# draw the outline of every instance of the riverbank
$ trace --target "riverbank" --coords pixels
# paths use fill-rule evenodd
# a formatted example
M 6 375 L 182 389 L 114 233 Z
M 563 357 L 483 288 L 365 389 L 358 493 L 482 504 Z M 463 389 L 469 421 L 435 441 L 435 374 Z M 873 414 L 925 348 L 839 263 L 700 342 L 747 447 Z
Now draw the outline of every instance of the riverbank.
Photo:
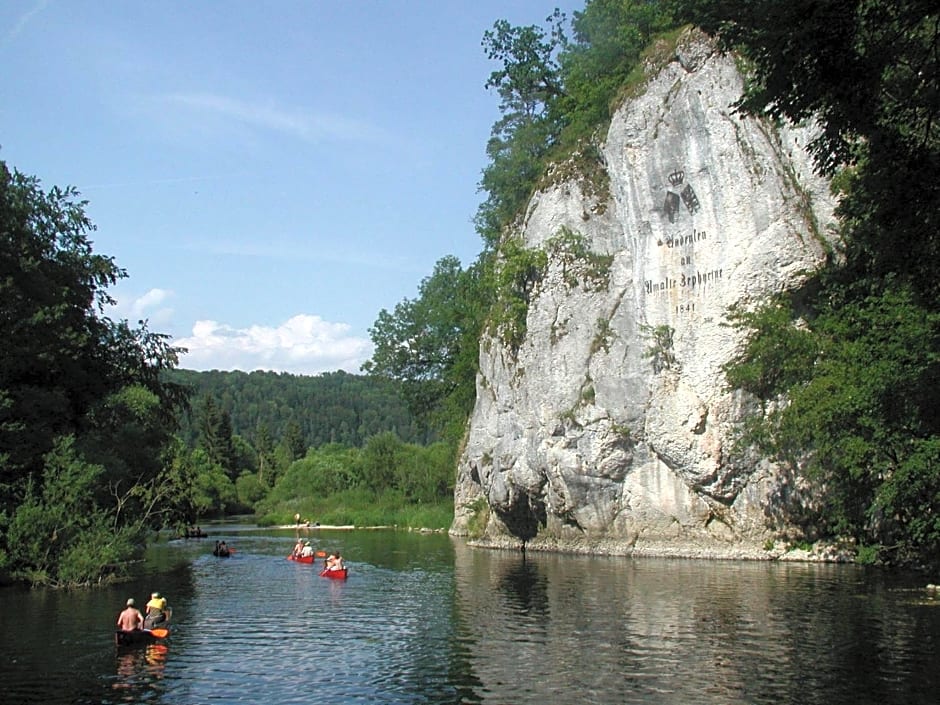
M 264 527 L 262 528 L 309 530 L 354 530 L 358 527 L 354 525 L 336 525 L 310 524 L 303 523 L 299 524 L 287 524 Z
M 468 545 L 479 548 L 537 552 L 548 552 L 591 555 L 626 556 L 715 560 L 784 561 L 830 563 L 856 563 L 856 555 L 851 546 L 819 541 L 808 549 L 779 541 L 771 545 L 751 543 L 723 543 L 691 540 L 687 539 L 633 540 L 541 537 L 525 542 L 509 537 L 489 537 L 480 539 L 467 539 Z
M 361 526 L 350 524 L 336 525 L 313 524 L 309 525 L 301 524 L 261 525 L 239 528 L 240 531 L 254 530 L 259 531 L 274 529 L 283 530 L 312 531 L 363 531 L 396 530 L 420 533 L 447 533 L 447 529 L 439 528 L 415 527 L 402 527 L 394 525 L 377 525 Z

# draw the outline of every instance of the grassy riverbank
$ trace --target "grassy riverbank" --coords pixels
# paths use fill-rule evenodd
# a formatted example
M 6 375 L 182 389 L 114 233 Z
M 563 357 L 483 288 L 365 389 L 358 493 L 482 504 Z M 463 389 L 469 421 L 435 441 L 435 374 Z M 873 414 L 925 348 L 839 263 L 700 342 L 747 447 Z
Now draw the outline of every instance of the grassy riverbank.
M 363 490 L 348 490 L 320 498 L 305 497 L 290 501 L 282 501 L 273 506 L 259 508 L 257 523 L 261 526 L 287 525 L 295 523 L 295 516 L 299 513 L 301 520 L 326 525 L 354 525 L 358 527 L 379 526 L 396 526 L 402 528 L 425 529 L 447 529 L 453 521 L 453 501 L 414 504 L 406 502 L 403 496 L 394 492 L 378 494 Z

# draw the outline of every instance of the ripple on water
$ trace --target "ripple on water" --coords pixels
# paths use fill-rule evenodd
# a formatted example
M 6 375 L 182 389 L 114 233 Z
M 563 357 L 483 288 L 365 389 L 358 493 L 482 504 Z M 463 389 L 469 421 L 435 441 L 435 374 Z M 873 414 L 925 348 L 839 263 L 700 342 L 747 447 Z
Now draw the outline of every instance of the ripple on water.
M 864 702 L 934 704 L 940 684 L 937 638 L 940 612 L 907 584 L 896 589 L 889 576 L 846 567 L 798 566 L 538 555 L 524 559 L 515 552 L 472 551 L 445 538 L 358 532 L 327 539 L 353 559 L 348 582 L 319 578 L 317 569 L 284 560 L 294 536 L 233 536 L 238 553 L 226 561 L 209 556 L 206 545 L 175 544 L 163 550 L 187 552 L 185 569 L 156 576 L 174 607 L 174 628 L 164 652 L 117 653 L 106 628 L 94 639 L 88 634 L 113 621 L 115 604 L 151 589 L 150 579 L 112 591 L 3 597 L 0 680 L 5 702 L 81 705 L 108 703 L 290 703 L 331 702 L 409 705 L 423 703 L 536 703 L 704 705 L 853 705 Z

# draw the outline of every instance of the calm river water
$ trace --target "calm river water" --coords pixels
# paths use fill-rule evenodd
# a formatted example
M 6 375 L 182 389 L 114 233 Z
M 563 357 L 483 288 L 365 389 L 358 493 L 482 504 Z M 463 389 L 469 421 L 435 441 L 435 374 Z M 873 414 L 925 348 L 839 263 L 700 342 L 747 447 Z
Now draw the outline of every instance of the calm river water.
M 748 704 L 932 704 L 940 703 L 940 602 L 926 595 L 924 577 L 842 566 L 544 555 L 471 549 L 447 536 L 388 531 L 309 531 L 316 548 L 341 550 L 351 568 L 347 582 L 320 578 L 316 569 L 284 560 L 295 540 L 294 532 L 224 525 L 210 527 L 211 539 L 161 542 L 154 547 L 138 581 L 110 588 L 69 592 L 0 590 L 0 701 L 19 704 L 159 703 L 164 705 L 319 703 L 407 704 L 430 703 L 569 703 Z M 111 627 L 128 595 L 143 604 L 152 590 L 161 590 L 174 608 L 173 633 L 161 646 L 117 650 Z M 236 552 L 226 560 L 210 555 L 214 539 L 226 540 Z

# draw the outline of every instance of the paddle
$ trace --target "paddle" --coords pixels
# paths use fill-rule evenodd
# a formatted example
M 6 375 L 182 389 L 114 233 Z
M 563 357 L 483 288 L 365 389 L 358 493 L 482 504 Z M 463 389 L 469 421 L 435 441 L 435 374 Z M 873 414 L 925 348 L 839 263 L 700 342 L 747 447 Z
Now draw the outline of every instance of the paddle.
M 169 634 L 169 629 L 165 628 L 156 628 L 147 630 L 153 637 L 158 638 L 166 638 Z
M 326 557 L 327 553 L 324 551 L 321 550 L 316 552 L 316 556 L 319 557 Z

